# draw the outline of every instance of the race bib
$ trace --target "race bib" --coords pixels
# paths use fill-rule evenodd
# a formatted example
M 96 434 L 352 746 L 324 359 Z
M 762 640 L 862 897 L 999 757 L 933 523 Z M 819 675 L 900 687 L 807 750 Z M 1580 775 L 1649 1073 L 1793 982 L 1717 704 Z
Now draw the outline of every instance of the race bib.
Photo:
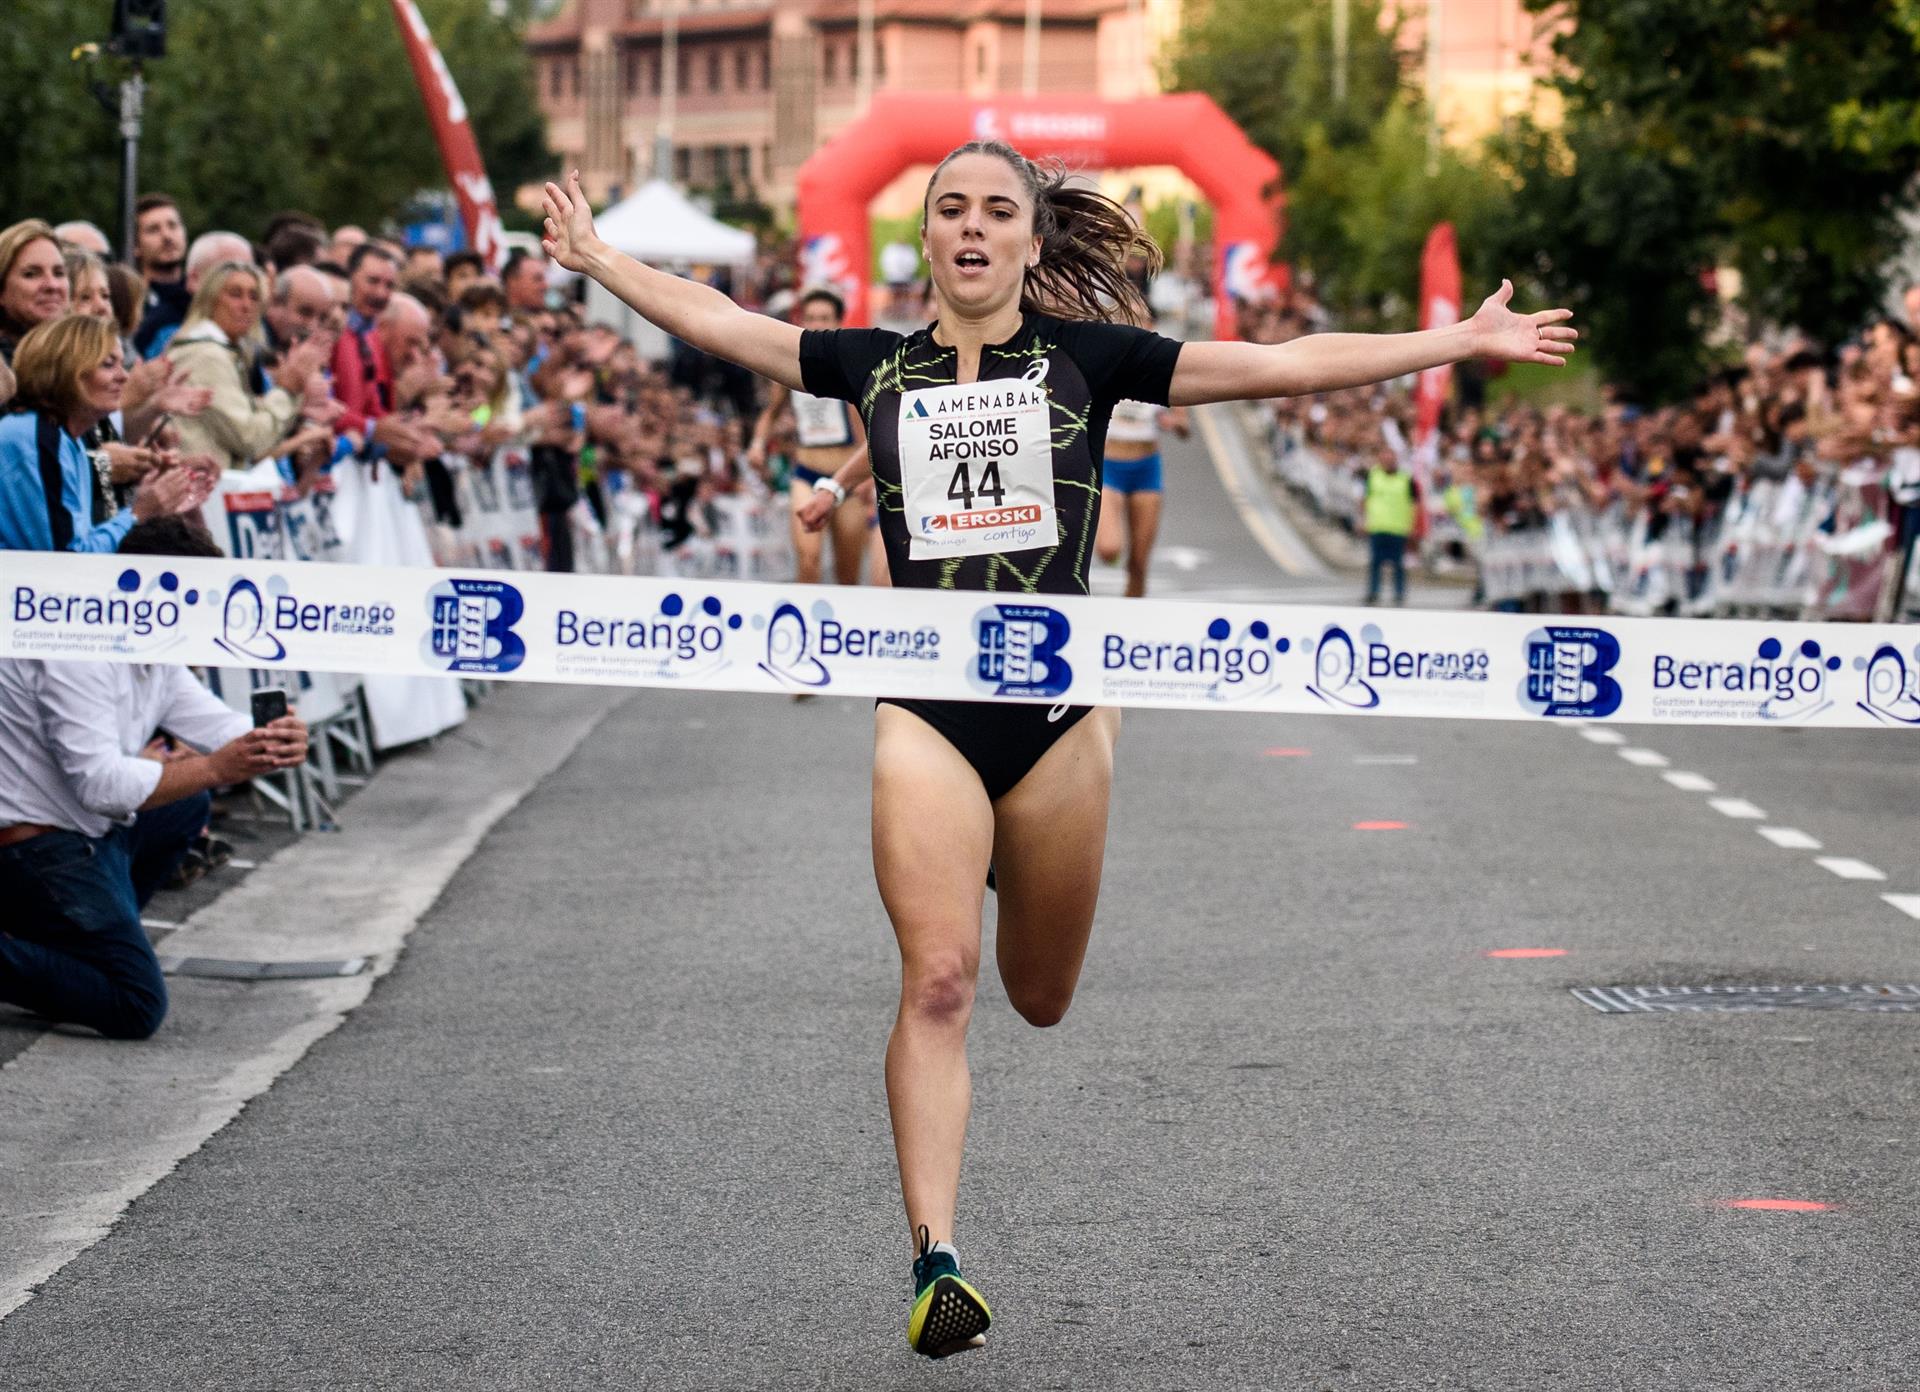
M 910 536 L 910 559 L 924 560 L 1021 551 L 1055 545 L 1059 537 L 1054 495 L 1049 398 L 1043 384 L 1048 361 L 1040 358 L 1025 378 L 992 380 L 911 391 L 901 396 L 898 435 L 904 505 Z
M 847 404 L 837 399 L 823 398 L 799 391 L 792 391 L 790 398 L 797 429 L 797 444 L 804 448 L 851 446 L 853 441 Z

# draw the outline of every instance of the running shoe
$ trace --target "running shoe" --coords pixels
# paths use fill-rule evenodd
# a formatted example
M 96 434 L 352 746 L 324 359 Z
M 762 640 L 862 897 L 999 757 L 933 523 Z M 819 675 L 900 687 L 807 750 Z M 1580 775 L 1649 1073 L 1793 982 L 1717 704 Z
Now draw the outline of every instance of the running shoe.
M 920 1254 L 913 1263 L 915 1299 L 908 1330 L 909 1342 L 915 1352 L 936 1360 L 982 1345 L 992 1317 L 986 1302 L 973 1287 L 961 1278 L 956 1255 L 945 1243 L 936 1248 L 929 1240 L 929 1229 L 924 1224 L 919 1228 Z

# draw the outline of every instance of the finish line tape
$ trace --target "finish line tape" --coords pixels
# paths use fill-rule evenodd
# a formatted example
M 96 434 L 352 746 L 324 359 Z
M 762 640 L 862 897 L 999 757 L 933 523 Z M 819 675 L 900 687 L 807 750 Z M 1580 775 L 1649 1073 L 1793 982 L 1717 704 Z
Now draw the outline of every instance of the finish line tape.
M 1920 728 L 1920 627 L 1713 620 L 1616 619 L 885 589 L 177 558 L 0 552 L 0 657 L 178 663 L 289 672 L 328 671 L 754 692 L 797 692 L 1294 713 L 1344 713 L 1511 720 L 1550 718 L 1658 723 Z

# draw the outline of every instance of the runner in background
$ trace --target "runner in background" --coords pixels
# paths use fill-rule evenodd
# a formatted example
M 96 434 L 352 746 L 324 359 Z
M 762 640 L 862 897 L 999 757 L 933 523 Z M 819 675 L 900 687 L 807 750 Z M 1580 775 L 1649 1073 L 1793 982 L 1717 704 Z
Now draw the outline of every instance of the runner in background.
M 796 445 L 789 483 L 790 528 L 798 583 L 815 584 L 821 581 L 823 540 L 819 526 L 806 527 L 800 516 L 823 486 L 836 502 L 845 496 L 830 480 L 851 455 L 863 455 L 866 445 L 865 427 L 849 403 L 821 398 L 774 382 L 767 405 L 756 422 L 747 454 L 749 464 L 765 473 L 770 440 L 783 409 L 791 408 Z M 869 544 L 865 509 L 856 507 L 834 512 L 832 531 L 834 579 L 843 586 L 860 584 L 862 558 Z M 793 322 L 805 330 L 836 330 L 844 317 L 844 303 L 830 290 L 814 289 L 802 294 L 795 307 Z
M 1145 597 L 1150 558 L 1160 523 L 1163 496 L 1162 465 L 1159 440 L 1162 427 L 1171 428 L 1184 439 L 1189 432 L 1186 408 L 1167 409 L 1133 400 L 1123 400 L 1115 404 L 1108 427 L 1102 474 L 1102 503 L 1095 543 L 1096 556 L 1105 564 L 1116 564 L 1125 553 L 1128 597 Z

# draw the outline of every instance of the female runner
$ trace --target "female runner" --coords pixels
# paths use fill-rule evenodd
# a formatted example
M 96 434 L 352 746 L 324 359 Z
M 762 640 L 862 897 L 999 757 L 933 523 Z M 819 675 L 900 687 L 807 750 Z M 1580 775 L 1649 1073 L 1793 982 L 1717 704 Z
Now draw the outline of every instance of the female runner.
M 923 242 L 935 289 L 936 322 L 908 336 L 873 328 L 811 333 L 741 309 L 715 290 L 642 266 L 598 239 L 577 177 L 545 189 L 545 247 L 562 266 L 587 274 L 667 332 L 795 389 L 856 402 L 869 428 L 869 463 L 842 465 L 835 492 L 870 466 L 879 492 L 883 536 L 895 586 L 1084 594 L 1100 497 L 1100 463 L 1108 417 L 1119 399 L 1178 405 L 1335 391 L 1474 357 L 1558 365 L 1573 348 L 1568 310 L 1513 314 L 1507 282 L 1469 320 L 1444 329 L 1396 335 L 1321 334 L 1274 346 L 1235 342 L 1180 343 L 1108 318 L 1143 310 L 1125 272 L 1128 254 L 1155 250 L 1116 204 L 1038 167 L 1001 142 L 972 141 L 938 165 L 924 200 Z M 961 1278 L 951 1240 L 971 1090 L 965 1046 L 979 960 L 986 870 L 998 871 L 998 970 L 1014 1009 L 1037 1027 L 1056 1024 L 1068 1010 L 1087 948 L 1101 874 L 1118 710 L 1017 704 L 881 700 L 877 706 L 871 827 L 876 878 L 902 957 L 902 991 L 886 1058 L 886 1084 L 907 1220 L 918 1243 L 909 1339 L 916 1351 L 936 1358 L 979 1343 L 991 1316 L 979 1293 Z M 1041 519 L 998 529 L 930 520 L 985 509 Z M 952 440 L 998 440 L 991 454 L 953 450 Z
M 1187 414 L 1183 408 L 1163 409 L 1148 403 L 1125 400 L 1115 404 L 1108 431 L 1102 471 L 1102 503 L 1095 543 L 1096 553 L 1105 564 L 1115 564 L 1125 553 L 1127 572 L 1126 596 L 1145 597 L 1150 558 L 1160 522 L 1163 488 L 1159 438 L 1163 425 L 1184 437 L 1188 432 Z
M 795 460 L 789 487 L 792 543 L 796 562 L 796 582 L 812 584 L 821 581 L 822 539 L 816 530 L 800 525 L 801 514 L 818 489 L 820 479 L 834 473 L 853 451 L 865 456 L 866 435 L 860 418 L 845 401 L 823 399 L 776 381 L 766 407 L 756 423 L 746 456 L 755 469 L 764 469 L 773 428 L 783 409 L 790 406 L 795 424 Z M 865 521 L 853 509 L 836 518 L 832 532 L 834 574 L 839 585 L 858 585 L 867 542 Z M 845 312 L 840 298 L 828 289 L 813 289 L 802 294 L 795 305 L 794 320 L 804 329 L 837 330 Z

